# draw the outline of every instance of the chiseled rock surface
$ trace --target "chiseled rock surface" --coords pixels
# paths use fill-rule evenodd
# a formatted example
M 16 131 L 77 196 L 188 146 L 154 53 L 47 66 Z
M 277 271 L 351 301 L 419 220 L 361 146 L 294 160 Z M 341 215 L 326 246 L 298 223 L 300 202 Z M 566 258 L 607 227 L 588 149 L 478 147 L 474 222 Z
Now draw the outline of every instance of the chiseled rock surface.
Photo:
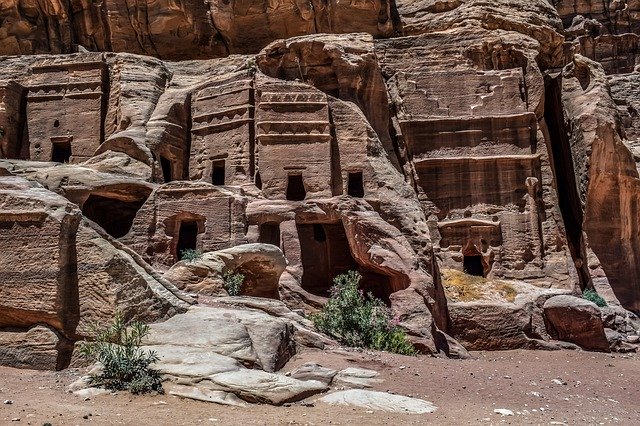
M 331 393 L 319 399 L 318 401 L 332 405 L 346 405 L 376 411 L 412 414 L 426 414 L 435 412 L 437 407 L 430 402 L 420 399 L 369 390 L 352 389 Z
M 570 342 L 590 350 L 609 351 L 609 346 L 603 325 L 599 308 L 594 303 L 581 298 L 567 295 L 559 295 L 548 299 L 543 306 L 545 319 L 548 324 L 547 329 L 553 338 Z
M 58 370 L 65 367 L 73 349 L 73 344 L 49 327 L 38 325 L 26 331 L 6 331 L 0 328 L 0 359 L 3 365 L 18 368 L 26 368 L 48 370 Z

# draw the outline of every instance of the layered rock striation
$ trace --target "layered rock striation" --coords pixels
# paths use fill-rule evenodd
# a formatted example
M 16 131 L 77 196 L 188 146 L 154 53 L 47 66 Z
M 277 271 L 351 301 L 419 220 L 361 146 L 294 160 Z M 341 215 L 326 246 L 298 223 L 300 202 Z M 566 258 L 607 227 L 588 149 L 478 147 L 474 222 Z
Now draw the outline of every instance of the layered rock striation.
M 47 258 L 47 274 L 33 273 L 34 291 L 48 292 L 50 299 L 17 293 L 8 279 L 4 327 L 18 327 L 37 341 L 59 335 L 67 347 L 87 334 L 85 324 L 131 306 L 130 318 L 159 321 L 184 308 L 185 291 L 213 297 L 223 294 L 221 273 L 240 268 L 249 278 L 252 295 L 280 299 L 290 307 L 314 311 L 326 301 L 334 276 L 355 269 L 363 275 L 362 289 L 384 300 L 417 347 L 427 353 L 464 354 L 454 338 L 473 349 L 548 347 L 563 331 L 548 329 L 543 307 L 547 298 L 594 288 L 613 305 L 640 312 L 637 205 L 639 144 L 636 55 L 638 26 L 635 2 L 426 0 L 416 1 L 217 1 L 32 3 L 0 0 L 0 54 L 0 81 L 0 175 L 9 175 L 0 187 L 7 195 L 1 238 L 7 242 L 28 241 L 43 226 L 53 240 L 37 253 Z M 25 259 L 7 248 L 0 267 L 2 274 L 14 274 Z M 51 199 L 41 207 L 24 207 L 16 181 L 36 199 Z M 211 252 L 194 264 L 182 261 L 185 251 Z M 22 209 L 38 217 L 21 226 Z M 239 246 L 248 243 L 270 244 L 269 250 Z M 251 260 L 223 260 L 242 253 Z M 29 329 L 46 322 L 49 331 Z

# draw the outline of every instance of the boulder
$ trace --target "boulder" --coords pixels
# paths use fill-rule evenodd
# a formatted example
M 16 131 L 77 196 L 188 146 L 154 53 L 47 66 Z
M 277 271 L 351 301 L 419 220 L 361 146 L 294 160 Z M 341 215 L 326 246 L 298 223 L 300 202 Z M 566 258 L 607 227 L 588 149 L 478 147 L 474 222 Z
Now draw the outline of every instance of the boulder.
M 291 377 L 296 379 L 305 381 L 310 380 L 314 380 L 322 383 L 328 386 L 339 371 L 324 367 L 316 363 L 306 363 L 291 372 Z
M 26 368 L 46 370 L 59 370 L 67 367 L 73 350 L 73 343 L 49 327 L 43 326 L 34 326 L 26 331 L 22 331 L 0 328 L 0 360 L 3 365 L 18 368 Z
M 240 291 L 240 295 L 275 299 L 279 298 L 278 287 L 280 276 L 286 267 L 287 262 L 280 248 L 269 244 L 245 244 L 222 250 L 204 253 L 201 258 L 190 261 L 182 261 L 175 264 L 163 276 L 179 288 L 188 292 L 206 295 L 223 295 L 228 294 L 224 288 L 224 273 L 239 273 L 244 275 L 244 280 Z
M 581 298 L 567 295 L 560 295 L 549 298 L 543 305 L 545 322 L 549 333 L 553 338 L 574 343 L 587 350 L 610 351 L 599 308 L 594 303 Z

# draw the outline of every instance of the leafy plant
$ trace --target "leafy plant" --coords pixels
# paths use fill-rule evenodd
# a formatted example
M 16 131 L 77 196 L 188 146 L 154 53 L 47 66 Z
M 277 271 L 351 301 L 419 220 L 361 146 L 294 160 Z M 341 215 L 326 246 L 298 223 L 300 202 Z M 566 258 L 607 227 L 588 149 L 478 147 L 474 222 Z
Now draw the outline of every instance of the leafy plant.
M 390 311 L 381 300 L 376 298 L 369 293 L 365 296 L 357 287 L 362 277 L 357 271 L 350 271 L 345 274 L 337 276 L 331 289 L 331 297 L 321 311 L 311 317 L 317 329 L 335 338 L 344 344 L 355 347 L 364 347 L 408 355 L 416 355 L 417 351 L 409 341 L 405 332 L 392 321 Z
M 591 289 L 586 289 L 583 293 L 582 298 L 586 300 L 590 301 L 594 303 L 599 307 L 605 307 L 607 306 L 607 302 L 601 296 L 597 294 L 597 292 Z
M 231 296 L 236 296 L 240 295 L 245 278 L 245 274 L 228 271 L 223 274 L 223 278 L 224 282 L 223 286 L 227 292 Z
M 100 362 L 103 367 L 102 372 L 90 375 L 89 383 L 93 386 L 100 387 L 111 390 L 128 390 L 132 393 L 136 394 L 154 391 L 163 393 L 162 382 L 159 372 L 149 366 L 160 359 L 154 351 L 145 351 L 140 348 L 143 339 L 149 332 L 149 325 L 136 321 L 127 326 L 122 314 L 118 312 L 115 316 L 113 323 L 105 329 L 97 332 L 95 341 L 83 343 L 80 349 L 81 356 L 91 362 Z
M 198 260 L 202 257 L 202 252 L 196 249 L 183 249 L 185 250 L 181 250 L 180 254 L 181 256 L 181 260 L 187 261 L 188 262 L 192 262 Z

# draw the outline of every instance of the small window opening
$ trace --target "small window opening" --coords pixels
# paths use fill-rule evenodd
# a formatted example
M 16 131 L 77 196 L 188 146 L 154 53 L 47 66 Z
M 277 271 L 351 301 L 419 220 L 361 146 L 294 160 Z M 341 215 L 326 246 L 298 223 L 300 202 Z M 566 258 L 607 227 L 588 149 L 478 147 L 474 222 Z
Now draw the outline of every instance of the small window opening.
M 72 154 L 71 143 L 70 141 L 64 141 L 62 142 L 56 142 L 52 144 L 52 153 L 51 160 L 55 162 L 64 163 L 69 161 Z
M 57 118 L 54 122 L 53 126 L 54 128 L 58 128 L 60 125 L 59 119 L 58 121 Z
M 212 183 L 215 185 L 225 185 L 225 160 L 217 161 L 213 162 L 212 177 Z
M 160 161 L 164 182 L 166 183 L 170 182 L 172 179 L 172 172 L 171 161 L 168 159 L 162 156 L 160 156 Z
M 183 251 L 190 249 L 195 250 L 197 245 L 198 226 L 197 222 L 193 221 L 186 221 L 180 223 L 178 238 L 177 249 L 177 255 L 178 259 L 183 259 Z
M 314 224 L 313 227 L 313 232 L 314 240 L 318 242 L 325 242 L 327 238 L 324 228 L 321 224 Z
M 463 268 L 465 273 L 471 275 L 477 276 L 484 277 L 484 268 L 481 256 L 479 255 L 475 255 L 467 256 L 465 255 L 463 259 Z
M 258 189 L 262 190 L 262 182 L 261 177 L 259 172 L 257 172 L 255 176 L 255 185 Z
M 365 197 L 364 196 L 363 175 L 362 172 L 353 172 L 348 174 L 348 195 L 359 198 Z
M 265 223 L 260 225 L 259 243 L 271 244 L 280 247 L 280 227 L 278 223 Z
M 303 201 L 306 197 L 306 191 L 301 174 L 297 174 L 293 175 L 289 175 L 288 178 L 286 193 L 286 199 L 293 201 Z

